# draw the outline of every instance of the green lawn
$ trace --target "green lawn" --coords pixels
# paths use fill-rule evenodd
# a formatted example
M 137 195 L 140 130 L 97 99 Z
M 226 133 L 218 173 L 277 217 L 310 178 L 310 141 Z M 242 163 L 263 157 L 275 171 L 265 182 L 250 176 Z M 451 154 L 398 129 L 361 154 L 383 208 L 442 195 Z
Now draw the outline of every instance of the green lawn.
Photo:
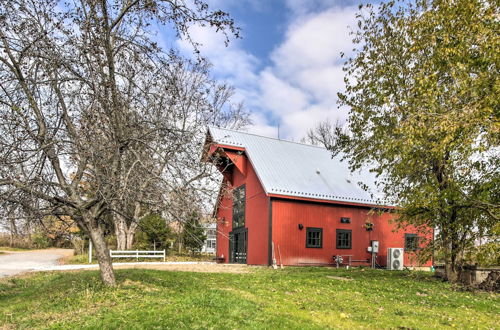
M 31 250 L 33 249 L 20 248 L 16 248 L 4 246 L 0 246 L 0 250 L 7 251 L 26 251 Z
M 499 295 L 481 292 L 475 293 L 453 290 L 450 285 L 433 278 L 427 273 L 394 272 L 375 270 L 316 268 L 288 268 L 284 270 L 254 268 L 250 274 L 226 274 L 158 271 L 154 270 L 120 270 L 116 271 L 119 284 L 118 288 L 105 288 L 100 285 L 97 271 L 61 273 L 41 273 L 24 277 L 0 280 L 0 328 L 133 328 L 232 328 L 293 328 L 298 329 L 343 328 L 389 328 L 424 329 L 448 327 L 498 329 L 500 324 L 500 308 Z

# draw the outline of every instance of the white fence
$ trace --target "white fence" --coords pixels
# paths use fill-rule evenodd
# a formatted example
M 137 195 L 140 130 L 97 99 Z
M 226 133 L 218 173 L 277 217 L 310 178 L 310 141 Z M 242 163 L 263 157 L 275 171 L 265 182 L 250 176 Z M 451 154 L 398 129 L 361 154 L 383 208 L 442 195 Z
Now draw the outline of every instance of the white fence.
M 143 258 L 163 258 L 163 261 L 165 261 L 166 255 L 166 250 L 151 251 L 133 250 L 110 250 L 110 257 L 113 258 L 137 258 L 135 259 Z

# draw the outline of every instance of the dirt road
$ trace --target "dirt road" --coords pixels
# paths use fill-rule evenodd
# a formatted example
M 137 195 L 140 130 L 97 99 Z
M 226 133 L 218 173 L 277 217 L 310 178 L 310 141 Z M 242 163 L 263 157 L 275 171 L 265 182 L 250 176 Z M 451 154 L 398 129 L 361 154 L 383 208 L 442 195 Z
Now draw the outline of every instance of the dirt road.
M 49 249 L 45 250 L 37 250 L 17 252 L 9 251 L 1 251 L 5 254 L 0 254 L 0 278 L 14 275 L 26 272 L 43 267 L 53 266 L 58 264 L 58 260 L 62 258 L 73 254 L 73 250 L 67 249 Z

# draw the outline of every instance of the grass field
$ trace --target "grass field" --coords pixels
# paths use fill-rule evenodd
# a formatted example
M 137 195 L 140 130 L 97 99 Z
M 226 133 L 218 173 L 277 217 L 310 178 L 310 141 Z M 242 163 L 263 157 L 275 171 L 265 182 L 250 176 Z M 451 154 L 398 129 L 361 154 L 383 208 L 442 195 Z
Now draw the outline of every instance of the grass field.
M 27 251 L 31 249 L 19 248 L 15 248 L 4 246 L 0 246 L 0 250 L 7 251 Z
M 312 268 L 289 268 L 274 271 L 270 269 L 252 268 L 250 273 L 240 274 L 173 272 L 150 270 L 117 270 L 118 288 L 102 288 L 96 271 L 61 273 L 40 273 L 18 278 L 0 280 L 0 328 L 202 328 L 269 328 L 319 329 L 324 328 L 386 328 L 427 329 L 448 327 L 498 329 L 500 325 L 500 303 L 498 294 L 479 292 L 474 293 L 454 290 L 448 284 L 431 277 L 429 273 L 392 272 L 377 270 Z

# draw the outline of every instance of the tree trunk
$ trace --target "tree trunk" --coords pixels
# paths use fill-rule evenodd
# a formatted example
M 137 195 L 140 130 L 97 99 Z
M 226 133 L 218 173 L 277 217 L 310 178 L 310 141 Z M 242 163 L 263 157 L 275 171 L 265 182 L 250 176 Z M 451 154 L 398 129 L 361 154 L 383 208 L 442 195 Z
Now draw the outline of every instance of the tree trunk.
M 182 233 L 179 233 L 178 240 L 178 253 L 181 254 L 182 250 Z
M 457 283 L 460 277 L 460 273 L 457 265 L 457 247 L 453 243 L 453 235 L 448 236 L 448 234 L 445 234 L 445 242 L 444 246 L 445 258 L 445 276 L 447 280 L 451 283 Z M 451 236 L 452 238 L 448 238 Z
M 136 202 L 134 205 L 133 221 L 131 222 L 126 231 L 126 243 L 127 249 L 132 249 L 135 233 L 137 231 L 138 227 L 141 217 L 142 211 L 142 207 L 140 203 Z
M 114 223 L 115 233 L 117 245 L 117 250 L 123 250 L 128 249 L 127 240 L 127 227 L 125 219 L 120 215 L 115 213 L 116 214 L 113 214 L 114 219 Z
M 13 218 L 10 218 L 10 247 L 13 247 L 14 239 L 15 236 L 17 236 L 17 234 L 14 221 Z
M 126 243 L 127 249 L 132 249 L 132 247 L 136 231 L 137 231 L 140 218 L 139 213 L 140 215 L 140 206 L 136 206 L 138 205 L 136 204 L 134 215 L 134 219 L 130 224 L 126 232 Z
M 135 233 L 137 231 L 139 219 L 140 209 L 140 204 L 138 207 L 136 204 L 134 215 L 134 219 L 129 225 L 126 220 L 122 215 L 114 213 L 113 217 L 114 217 L 115 232 L 117 243 L 117 250 L 128 250 L 132 249 Z
M 128 250 L 132 249 L 132 247 L 134 239 L 135 234 L 135 230 L 131 230 L 129 229 L 126 234 L 126 249 Z
M 458 282 L 459 278 L 459 272 L 456 267 L 456 266 L 451 263 L 449 263 L 447 262 L 445 266 L 446 278 L 450 283 L 454 283 Z
M 132 247 L 137 227 L 137 225 L 134 226 L 133 222 L 129 227 L 124 219 L 120 215 L 116 215 L 115 226 L 115 233 L 117 244 L 117 250 L 128 250 L 132 249 Z
M 445 264 L 445 271 L 446 279 L 451 283 L 455 283 L 459 281 L 460 277 L 460 272 L 457 266 L 456 259 L 456 251 L 453 251 L 454 247 L 452 243 L 450 243 L 448 249 L 450 250 L 446 253 Z
M 92 241 L 99 265 L 101 278 L 102 282 L 107 286 L 116 286 L 116 282 L 111 259 L 107 245 L 105 241 L 103 232 L 101 228 L 97 227 L 98 228 L 89 228 L 89 234 Z

